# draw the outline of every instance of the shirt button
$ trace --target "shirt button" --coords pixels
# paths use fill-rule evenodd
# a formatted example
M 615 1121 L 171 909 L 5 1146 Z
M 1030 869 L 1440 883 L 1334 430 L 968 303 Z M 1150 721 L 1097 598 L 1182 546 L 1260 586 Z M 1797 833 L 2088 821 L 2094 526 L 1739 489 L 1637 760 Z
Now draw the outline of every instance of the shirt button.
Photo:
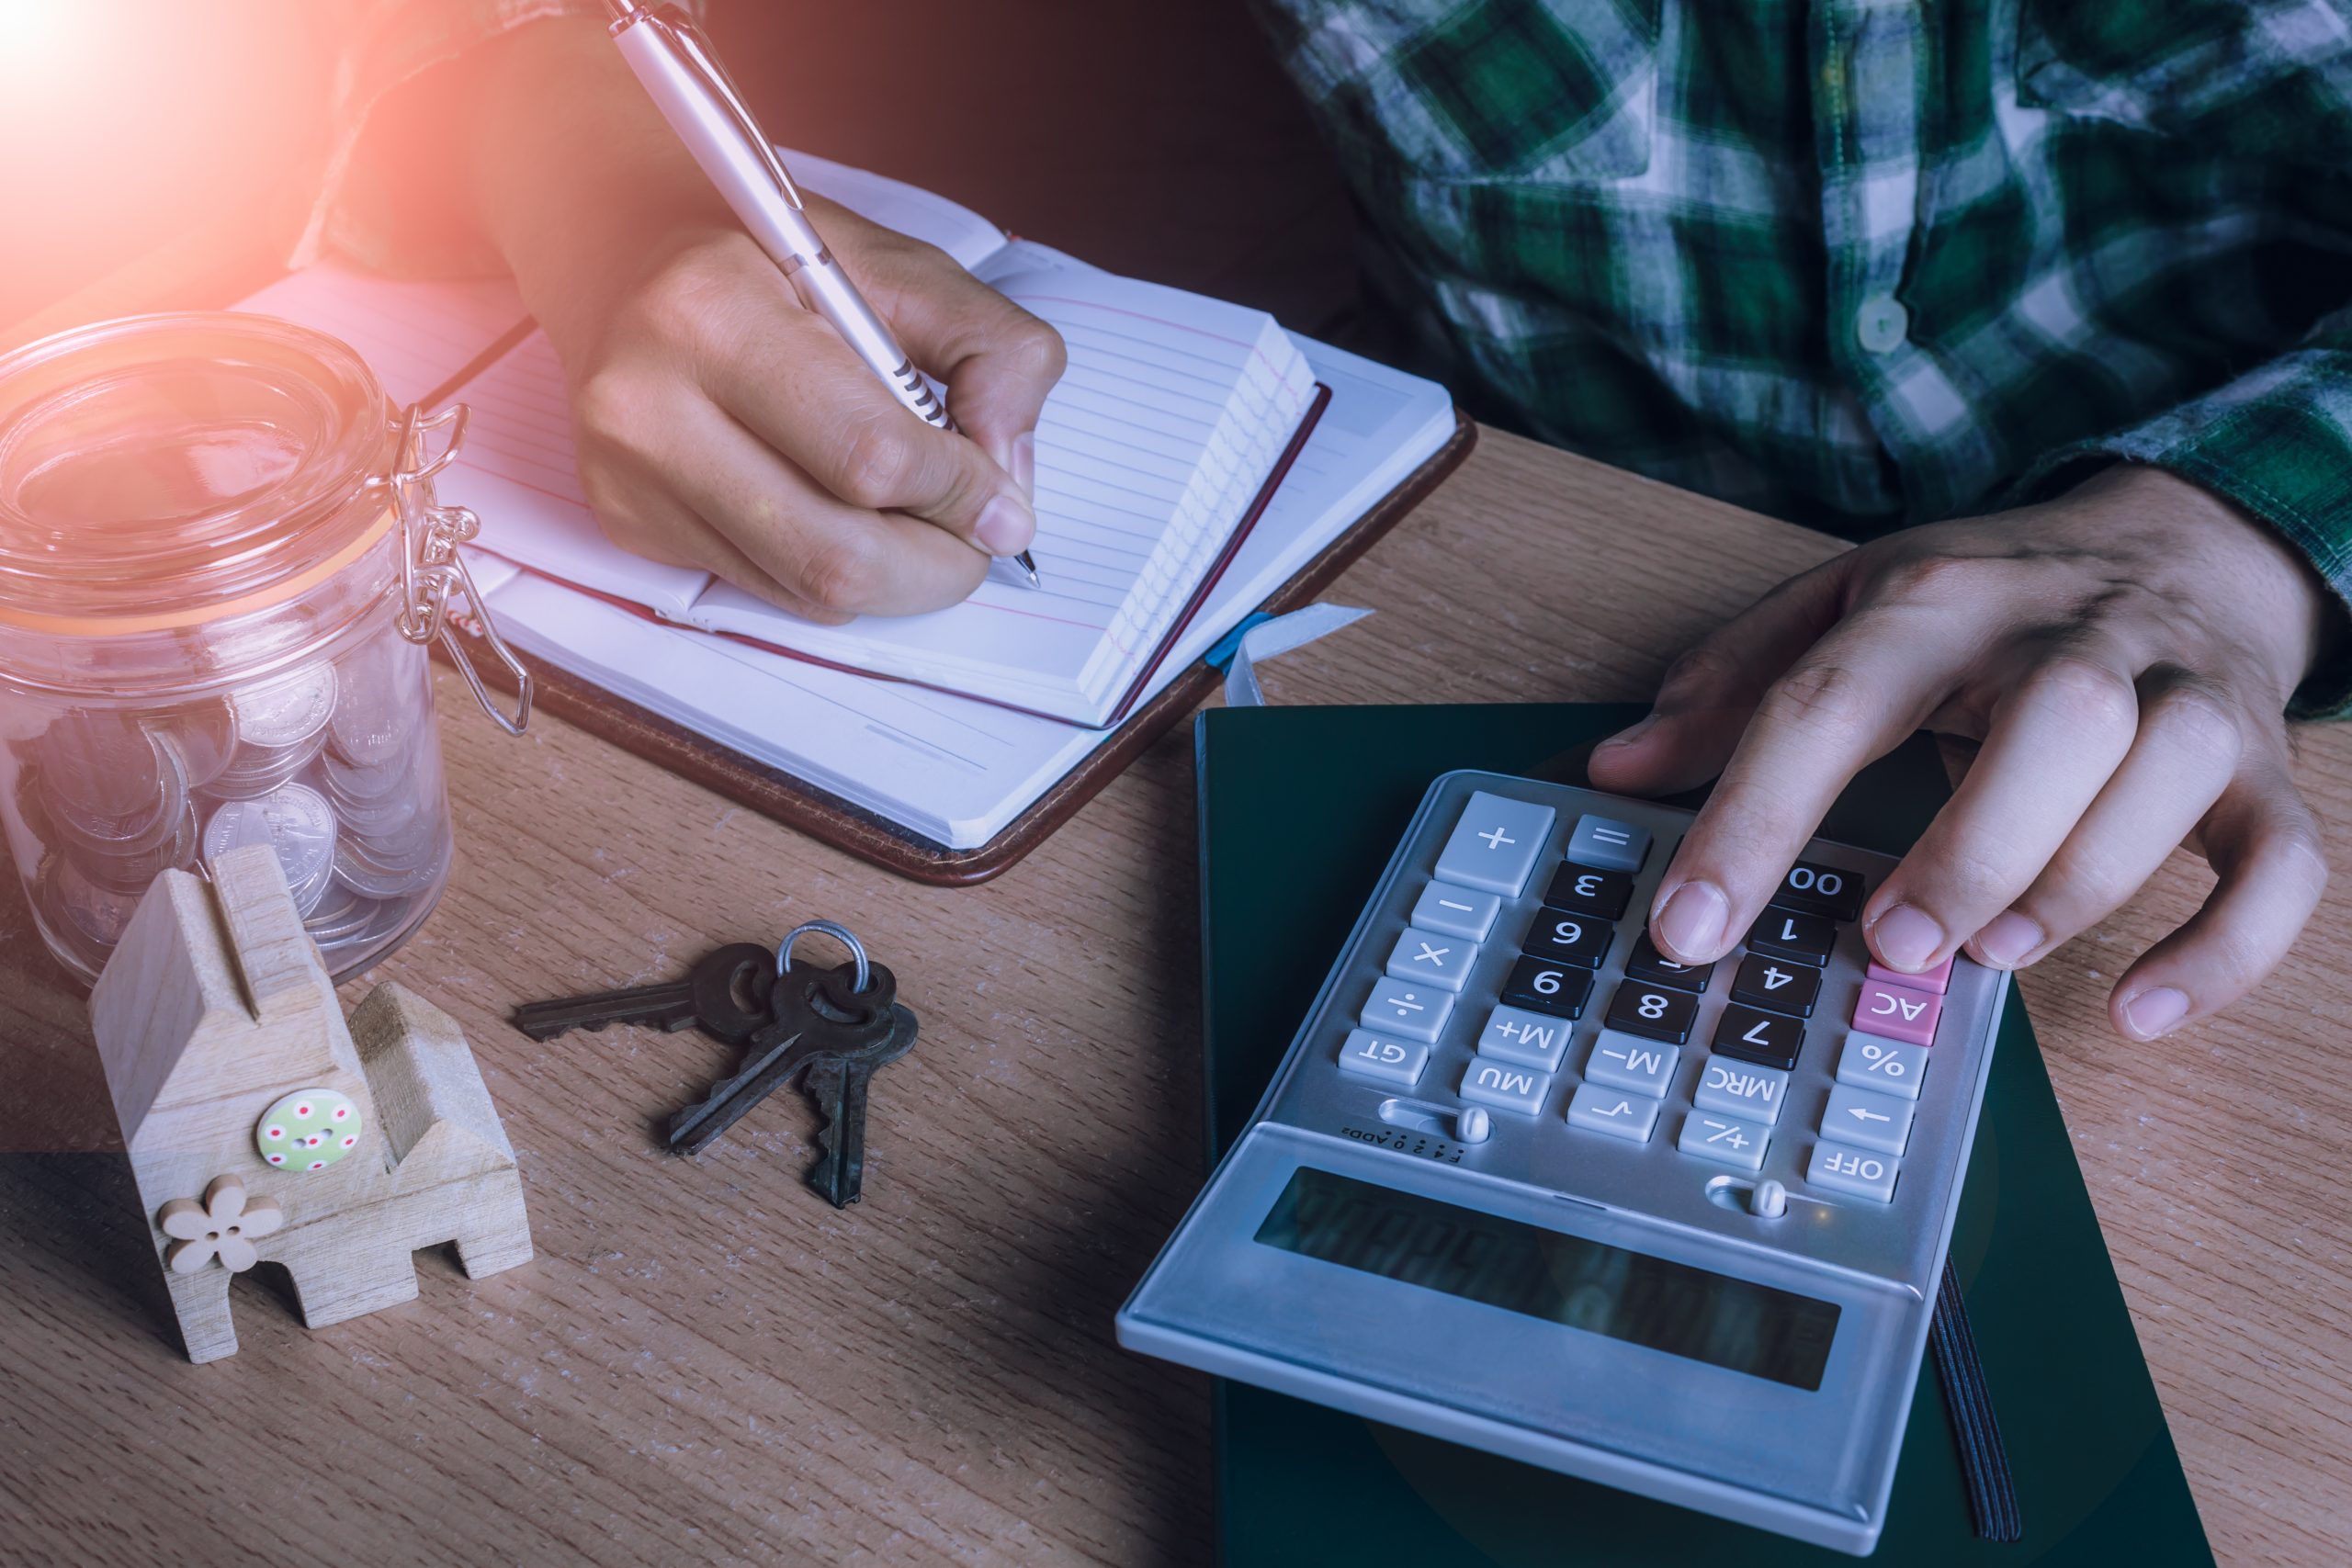
M 1908 313 L 1905 307 L 1891 296 L 1879 295 L 1865 300 L 1857 312 L 1855 326 L 1858 341 L 1864 350 L 1873 355 L 1883 355 L 1902 344 L 1907 333 Z

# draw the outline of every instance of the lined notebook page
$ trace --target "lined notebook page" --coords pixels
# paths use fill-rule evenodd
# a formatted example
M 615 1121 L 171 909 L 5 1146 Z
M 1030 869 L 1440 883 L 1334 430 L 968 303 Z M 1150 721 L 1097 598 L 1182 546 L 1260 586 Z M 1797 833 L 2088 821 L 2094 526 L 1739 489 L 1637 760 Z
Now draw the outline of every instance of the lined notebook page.
M 1264 313 L 1085 269 L 1062 267 L 1015 244 L 1000 254 L 1016 271 L 983 270 L 983 276 L 1063 333 L 1069 362 L 1037 425 L 1036 492 L 1041 592 L 1001 566 L 966 603 L 924 615 L 858 618 L 839 628 L 809 626 L 726 583 L 713 582 L 689 617 L 695 625 L 734 632 L 857 669 L 938 684 L 1086 723 L 1102 723 L 1162 641 L 1295 432 L 1313 397 L 1314 375 L 1294 342 Z

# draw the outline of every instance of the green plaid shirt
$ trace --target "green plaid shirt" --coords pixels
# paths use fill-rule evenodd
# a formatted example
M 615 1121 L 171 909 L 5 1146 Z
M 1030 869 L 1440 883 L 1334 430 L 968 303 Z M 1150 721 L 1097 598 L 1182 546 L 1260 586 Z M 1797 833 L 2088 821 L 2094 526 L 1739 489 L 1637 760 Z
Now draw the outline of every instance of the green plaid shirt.
M 1855 536 L 2007 505 L 2061 487 L 2091 462 L 2127 458 L 2165 467 L 2233 500 L 2299 544 L 2340 594 L 2352 589 L 2352 22 L 2334 0 L 1257 0 L 1287 66 L 1313 102 L 1466 398 L 1546 438 L 1665 480 Z

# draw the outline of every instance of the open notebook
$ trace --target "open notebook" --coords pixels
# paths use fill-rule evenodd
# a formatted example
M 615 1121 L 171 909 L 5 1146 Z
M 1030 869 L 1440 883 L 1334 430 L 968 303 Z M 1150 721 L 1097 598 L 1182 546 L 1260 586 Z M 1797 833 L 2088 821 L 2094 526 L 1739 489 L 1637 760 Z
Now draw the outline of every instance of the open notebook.
M 483 518 L 482 547 L 470 556 L 488 604 L 507 637 L 527 654 L 943 848 L 963 851 L 985 844 L 1116 732 L 1044 716 L 1046 705 L 1007 697 L 981 701 L 901 681 L 878 680 L 797 656 L 664 622 L 690 622 L 769 642 L 779 622 L 798 637 L 813 630 L 700 573 L 642 560 L 605 541 L 578 491 L 561 371 L 543 334 L 525 332 L 521 299 L 507 281 L 405 283 L 328 265 L 289 276 L 241 306 L 313 325 L 354 344 L 400 401 L 414 400 L 474 367 L 454 392 L 475 411 L 464 454 L 439 483 L 443 499 L 472 506 Z M 931 193 L 802 153 L 791 161 L 802 184 L 944 249 L 981 276 L 1072 301 L 1133 300 L 1232 328 L 1234 385 L 1261 372 L 1261 395 L 1299 397 L 1319 383 L 1331 392 L 1279 485 L 1193 613 L 1163 635 L 1167 652 L 1125 682 L 1093 675 L 1114 710 L 1148 701 L 1439 450 L 1455 432 L 1452 401 L 1442 387 L 1317 343 L 1290 339 L 1261 314 L 1108 275 L 1040 244 L 1013 241 L 976 215 Z M 1090 457 L 1064 436 L 1052 402 L 1039 434 L 1040 564 L 1056 602 L 1068 603 L 1087 581 L 1083 536 L 1057 538 L 1054 487 L 1080 484 Z M 1148 549 L 1131 542 L 1128 566 L 1097 575 L 1085 622 L 1107 631 L 1128 603 L 1164 605 L 1173 591 L 1147 584 Z M 963 614 L 1035 619 L 1047 600 L 1002 569 L 967 604 L 940 615 L 862 624 L 902 627 Z M 1141 457 L 1149 431 L 1093 447 L 1094 460 Z M 1071 690 L 1096 655 L 1069 655 Z M 1185 495 L 1169 483 L 1170 533 Z M 1274 376 L 1284 345 L 1300 364 Z M 1217 487 L 1217 467 L 1205 463 L 1202 491 Z

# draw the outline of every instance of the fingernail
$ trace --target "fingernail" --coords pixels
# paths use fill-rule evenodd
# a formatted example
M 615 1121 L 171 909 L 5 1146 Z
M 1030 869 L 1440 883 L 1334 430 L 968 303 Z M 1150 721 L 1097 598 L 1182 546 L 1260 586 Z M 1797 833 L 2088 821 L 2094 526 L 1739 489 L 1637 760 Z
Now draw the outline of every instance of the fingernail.
M 1726 897 L 1711 883 L 1697 880 L 1686 882 L 1673 891 L 1651 920 L 1654 940 L 1679 962 L 1706 963 L 1717 956 L 1729 911 Z
M 1620 732 L 1606 739 L 1599 743 L 1600 748 L 1614 747 L 1631 744 L 1657 725 L 1660 716 L 1653 713 Z
M 2183 992 L 2168 987 L 2160 987 L 2141 992 L 2125 1003 L 2123 1010 L 2126 1024 L 2135 1035 L 2143 1040 L 2157 1038 L 2177 1025 L 2189 1010 L 2189 999 Z
M 1014 436 L 1012 452 L 1012 460 L 1009 470 L 1024 495 L 1034 508 L 1035 496 L 1035 439 L 1034 432 L 1023 432 Z
M 2017 967 L 2041 945 L 2046 934 L 2037 922 L 2012 909 L 1998 916 L 1976 934 L 1975 946 L 1989 964 L 2004 969 Z
M 1025 505 L 1012 496 L 1000 495 L 989 501 L 974 530 L 976 540 L 990 554 L 1001 557 L 1015 555 L 1028 547 L 1035 533 L 1034 517 Z
M 1928 967 L 1944 940 L 1942 931 L 1932 918 L 1908 905 L 1896 905 L 1881 917 L 1871 929 L 1871 943 L 1882 962 L 1897 970 L 1913 973 Z

